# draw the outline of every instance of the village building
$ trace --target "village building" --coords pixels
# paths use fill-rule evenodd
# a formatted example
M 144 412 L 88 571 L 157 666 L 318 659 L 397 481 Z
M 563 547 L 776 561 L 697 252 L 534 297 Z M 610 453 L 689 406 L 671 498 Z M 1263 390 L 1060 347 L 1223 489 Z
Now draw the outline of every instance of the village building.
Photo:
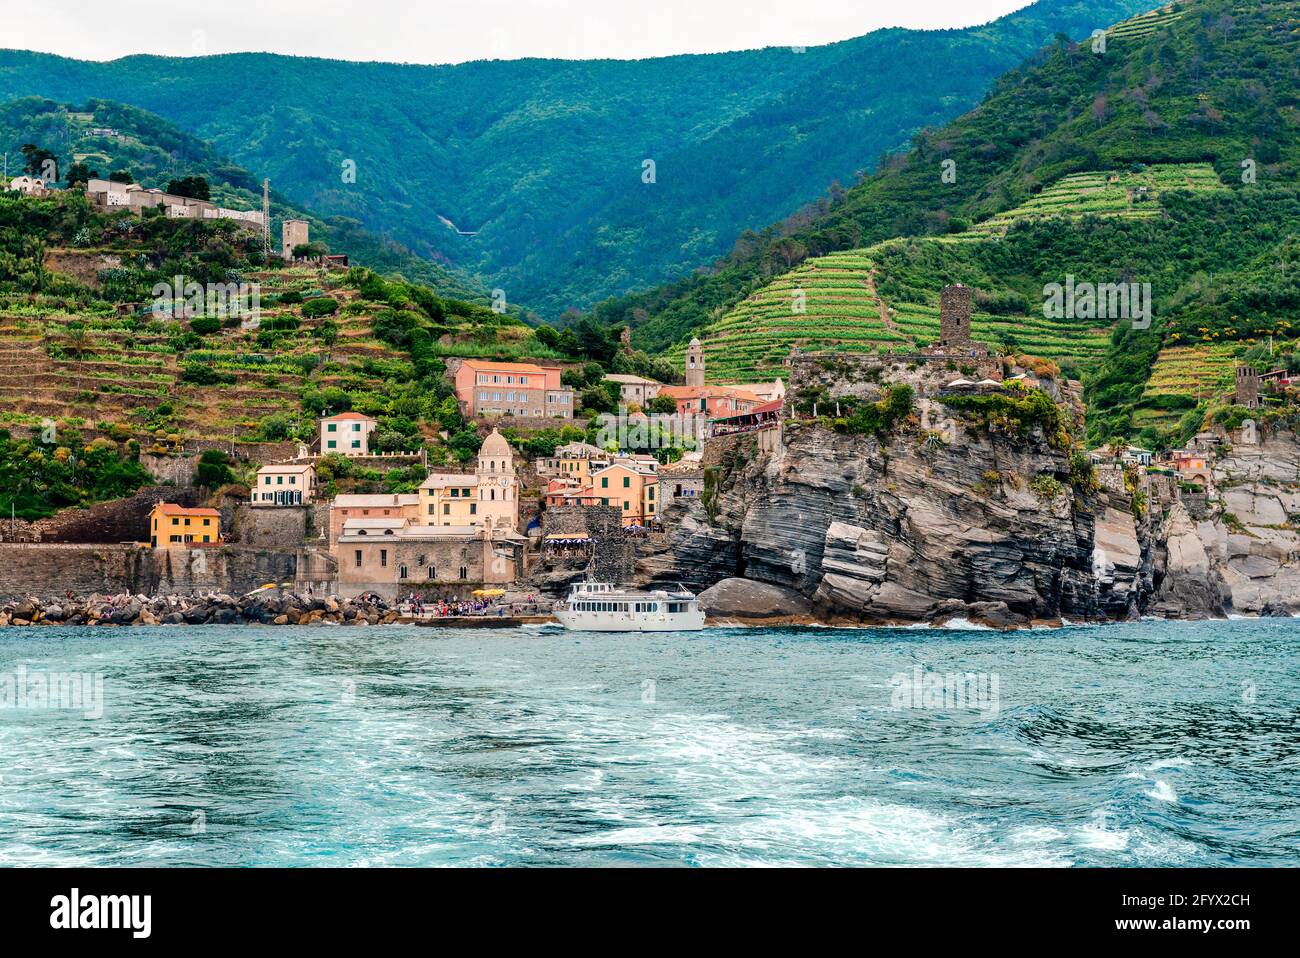
M 584 483 L 589 480 L 593 467 L 607 465 L 612 455 L 597 446 L 583 442 L 572 442 L 557 447 L 553 456 L 539 458 L 534 464 L 539 477 L 570 477 Z
M 669 396 L 677 402 L 678 416 L 701 415 L 710 418 L 719 418 L 746 413 L 763 404 L 763 399 L 744 388 L 722 385 L 704 386 L 664 386 L 659 394 Z
M 416 494 L 346 494 L 337 496 L 330 502 L 329 519 L 329 544 L 331 548 L 336 543 L 346 522 L 353 519 L 380 520 L 417 519 L 419 515 L 420 496 Z
M 296 247 L 309 244 L 309 225 L 306 221 L 294 219 L 282 221 L 282 258 L 287 262 L 292 262 L 294 258 L 294 251 Z
M 513 529 L 491 529 L 485 526 L 424 526 L 407 519 L 353 519 L 346 522 L 335 548 L 338 571 L 338 593 L 343 599 L 374 592 L 390 602 L 413 592 L 428 598 L 468 599 L 477 588 L 508 585 L 516 581 L 522 571 L 524 546 L 527 540 Z
M 670 396 L 677 401 L 679 415 L 700 415 L 706 418 L 718 418 L 751 412 L 756 406 L 775 401 L 783 401 L 786 393 L 785 383 L 779 377 L 769 383 L 753 384 L 705 384 L 706 364 L 702 345 L 698 338 L 692 338 L 686 350 L 684 374 L 685 386 L 662 386 L 657 394 Z
M 86 184 L 85 193 L 91 203 L 104 209 L 127 209 L 138 214 L 149 208 L 162 207 L 167 218 L 212 219 L 229 219 L 251 229 L 261 229 L 264 222 L 263 212 L 254 210 L 237 210 L 221 207 L 208 201 L 171 194 L 155 188 L 145 188 L 136 183 L 125 183 L 93 177 Z
M 316 482 L 315 468 L 310 464 L 283 463 L 263 466 L 258 470 L 251 494 L 251 505 L 256 506 L 297 506 L 313 504 Z
M 429 526 L 483 526 L 496 529 L 514 529 L 518 526 L 519 484 L 514 467 L 513 454 L 506 439 L 495 429 L 482 443 L 474 473 L 432 473 L 420 486 L 420 521 Z
M 1145 467 L 1151 465 L 1155 454 L 1150 450 L 1141 447 L 1129 446 L 1122 451 L 1120 458 L 1123 463 L 1137 465 Z
M 593 473 L 590 487 L 583 494 L 583 504 L 612 506 L 621 510 L 623 526 L 645 526 L 656 520 L 659 511 L 657 470 L 645 468 L 635 461 L 630 459 L 616 462 Z
M 39 197 L 45 196 L 50 191 L 45 181 L 38 177 L 23 175 L 11 179 L 7 188 L 12 191 L 16 191 L 28 196 Z
M 663 384 L 647 378 L 628 374 L 609 374 L 604 377 L 605 381 L 615 383 L 619 386 L 621 402 L 626 405 L 634 405 L 644 408 L 658 395 Z
M 583 504 L 580 500 L 584 499 L 583 492 L 590 493 L 590 480 L 582 481 L 576 478 L 561 476 L 550 480 L 547 485 L 542 497 L 545 505 L 549 507 L 573 504 Z
M 1182 481 L 1196 483 L 1202 485 L 1209 485 L 1212 481 L 1212 468 L 1210 458 L 1206 452 L 1199 450 L 1184 450 L 1171 451 L 1170 460 Z
M 206 508 L 185 507 L 173 503 L 161 502 L 155 505 L 149 516 L 149 543 L 152 548 L 183 548 L 201 545 L 217 545 L 220 541 L 220 514 L 216 509 Z
M 574 413 L 574 394 L 572 388 L 562 385 L 560 367 L 543 367 L 529 363 L 514 363 L 471 360 L 462 360 L 452 372 L 455 391 L 463 413 L 470 417 L 510 415 L 525 418 L 545 417 L 571 419 Z
M 658 480 L 659 490 L 658 494 L 659 508 L 663 509 L 674 500 L 687 499 L 697 499 L 703 494 L 704 482 L 704 471 L 700 455 L 696 453 L 688 453 L 682 460 L 661 467 Z
M 349 411 L 320 419 L 320 454 L 325 455 L 335 453 L 347 456 L 364 456 L 369 455 L 370 436 L 378 427 L 377 419 L 358 413 Z
M 740 387 L 759 397 L 764 403 L 783 402 L 786 394 L 786 385 L 780 378 L 776 378 L 770 383 L 758 383 L 744 384 Z

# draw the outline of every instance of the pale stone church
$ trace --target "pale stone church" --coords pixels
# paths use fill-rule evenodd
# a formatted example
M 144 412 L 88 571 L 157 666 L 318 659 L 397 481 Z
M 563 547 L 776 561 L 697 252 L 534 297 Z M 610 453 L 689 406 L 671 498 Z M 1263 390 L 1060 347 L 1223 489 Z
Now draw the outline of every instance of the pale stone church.
M 519 508 L 519 483 L 508 441 L 495 430 L 483 441 L 473 473 L 432 473 L 419 488 L 418 517 L 396 516 L 390 518 L 348 519 L 335 547 L 340 595 L 346 598 L 373 591 L 389 600 L 415 592 L 427 597 L 466 598 L 477 588 L 512 584 L 522 572 L 525 538 L 517 531 Z

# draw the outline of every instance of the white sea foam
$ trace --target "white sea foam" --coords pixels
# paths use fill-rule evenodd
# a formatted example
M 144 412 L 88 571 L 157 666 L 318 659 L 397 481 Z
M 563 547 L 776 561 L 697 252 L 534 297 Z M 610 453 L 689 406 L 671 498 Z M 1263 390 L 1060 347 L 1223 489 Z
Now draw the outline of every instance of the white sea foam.
M 1176 802 L 1178 798 L 1177 794 L 1173 788 L 1165 780 L 1157 780 L 1153 789 L 1145 793 L 1150 797 L 1159 801 L 1172 802 Z
M 964 631 L 970 630 L 975 631 L 995 631 L 991 626 L 975 623 L 963 617 L 955 617 L 948 620 L 942 625 L 934 625 L 929 627 L 943 630 Z
M 1182 768 L 1191 766 L 1193 764 L 1190 759 L 1181 756 L 1177 757 L 1158 760 L 1146 766 L 1146 771 L 1152 772 L 1167 768 Z

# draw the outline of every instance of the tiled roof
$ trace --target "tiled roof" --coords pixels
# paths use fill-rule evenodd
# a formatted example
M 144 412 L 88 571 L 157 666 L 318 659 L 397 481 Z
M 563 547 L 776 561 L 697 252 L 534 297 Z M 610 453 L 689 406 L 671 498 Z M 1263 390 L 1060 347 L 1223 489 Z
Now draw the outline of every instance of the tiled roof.
M 203 507 L 185 507 L 171 503 L 158 503 L 156 508 L 169 515 L 201 516 L 214 517 L 219 517 L 220 513 L 216 509 Z
M 546 370 L 534 364 L 522 363 L 507 363 L 490 361 L 470 360 L 464 360 L 463 365 L 475 370 L 483 371 L 520 372 L 531 374 L 544 374 Z

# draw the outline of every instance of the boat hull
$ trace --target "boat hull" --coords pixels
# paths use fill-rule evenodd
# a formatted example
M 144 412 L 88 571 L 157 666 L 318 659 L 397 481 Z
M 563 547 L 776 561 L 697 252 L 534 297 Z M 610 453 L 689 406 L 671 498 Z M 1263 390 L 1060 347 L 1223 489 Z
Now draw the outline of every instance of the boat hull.
M 582 612 L 559 608 L 555 613 L 557 620 L 567 629 L 578 631 L 635 633 L 644 632 L 664 632 L 697 631 L 705 628 L 705 617 L 702 610 L 673 614 Z

